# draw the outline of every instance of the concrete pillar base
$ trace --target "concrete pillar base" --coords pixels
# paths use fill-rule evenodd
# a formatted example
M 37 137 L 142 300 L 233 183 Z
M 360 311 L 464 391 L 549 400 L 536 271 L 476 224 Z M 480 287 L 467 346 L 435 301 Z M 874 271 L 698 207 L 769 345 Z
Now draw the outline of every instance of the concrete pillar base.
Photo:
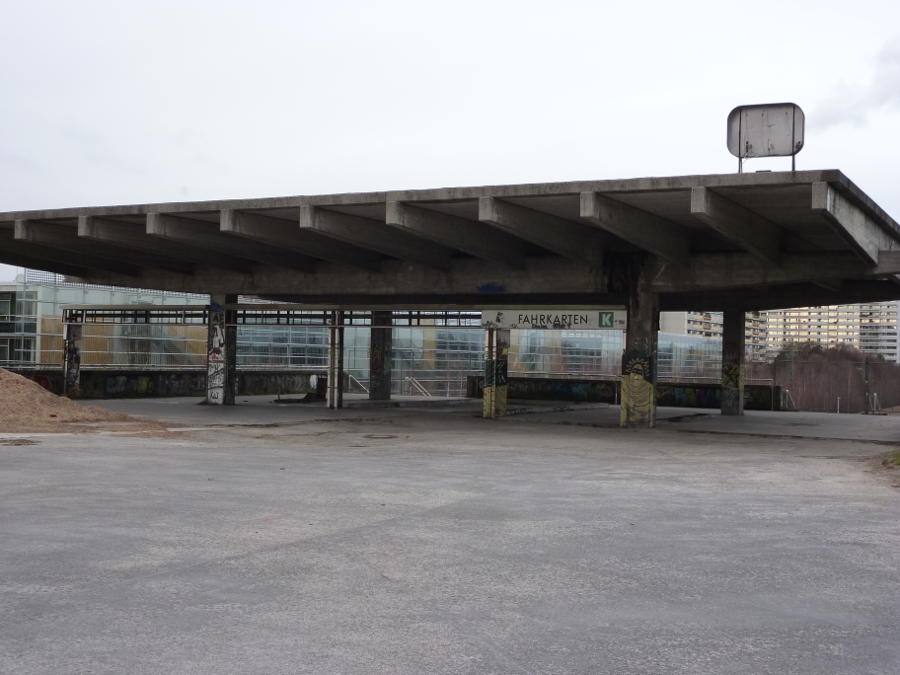
M 391 396 L 392 354 L 392 319 L 393 313 L 389 311 L 374 311 L 372 315 L 372 325 L 370 331 L 369 375 L 369 390 L 368 395 L 370 400 L 390 400 Z
M 343 312 L 337 311 L 332 313 L 332 320 L 329 329 L 329 341 L 327 383 L 327 405 L 329 409 L 338 409 L 343 407 L 344 378 L 343 363 L 343 345 L 344 341 Z
M 659 319 L 659 302 L 657 294 L 650 292 L 644 271 L 646 261 L 634 260 L 627 267 L 629 281 L 627 306 L 628 322 L 622 364 L 620 418 L 620 427 L 654 427 L 656 419 L 656 367 Z
M 745 312 L 736 310 L 724 311 L 723 324 L 721 398 L 721 414 L 726 415 L 744 415 L 745 329 Z

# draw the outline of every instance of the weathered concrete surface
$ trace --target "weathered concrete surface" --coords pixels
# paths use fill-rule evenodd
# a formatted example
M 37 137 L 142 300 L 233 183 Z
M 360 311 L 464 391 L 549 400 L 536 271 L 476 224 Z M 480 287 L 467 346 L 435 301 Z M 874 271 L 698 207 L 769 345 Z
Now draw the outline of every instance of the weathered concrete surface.
M 745 313 L 729 310 L 724 313 L 722 344 L 721 384 L 721 411 L 723 415 L 739 416 L 744 414 L 745 404 L 745 362 L 746 358 L 745 339 Z
M 396 309 L 626 304 L 635 289 L 620 285 L 619 259 L 641 251 L 650 258 L 645 283 L 663 310 L 753 310 L 895 299 L 898 293 L 892 276 L 900 272 L 900 226 L 838 170 L 750 173 L 468 187 L 161 204 L 142 204 L 0 213 L 0 261 L 78 276 L 93 283 L 194 292 L 256 295 L 336 309 Z
M 393 347 L 392 312 L 372 312 L 372 325 L 370 329 L 369 362 L 369 399 L 375 401 L 385 401 L 391 399 L 391 380 L 393 353 Z
M 480 421 L 466 404 L 438 410 L 391 408 L 380 422 L 364 407 L 333 411 L 294 407 L 295 425 L 206 429 L 180 438 L 126 438 L 112 435 L 34 436 L 35 446 L 8 446 L 9 435 L 0 435 L 0 672 L 31 673 L 779 673 L 895 673 L 900 662 L 900 560 L 899 491 L 870 470 L 866 458 L 887 448 L 872 444 L 703 433 L 678 433 L 676 429 L 723 420 L 717 414 L 664 423 L 656 430 L 597 429 L 548 424 L 550 413 Z M 244 422 L 261 422 L 262 405 L 231 409 Z M 198 426 L 209 422 L 211 407 L 183 405 Z M 145 411 L 177 406 L 170 400 L 156 400 Z M 749 425 L 763 416 L 752 412 L 739 420 Z M 116 401 L 135 410 L 140 401 Z M 326 413 L 330 421 L 303 421 Z M 616 407 L 605 407 L 615 424 Z

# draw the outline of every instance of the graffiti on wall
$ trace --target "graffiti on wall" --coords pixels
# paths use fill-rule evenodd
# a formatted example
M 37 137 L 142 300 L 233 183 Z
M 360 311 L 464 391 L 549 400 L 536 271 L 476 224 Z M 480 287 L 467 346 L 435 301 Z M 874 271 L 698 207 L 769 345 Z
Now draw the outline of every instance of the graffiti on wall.
M 207 402 L 216 405 L 224 405 L 226 370 L 225 314 L 223 308 L 217 305 L 210 305 L 207 370 Z
M 616 395 L 616 383 L 608 381 L 587 381 L 526 377 L 513 377 L 508 380 L 510 398 L 536 400 L 594 401 L 612 403 L 618 402 Z M 656 405 L 698 408 L 719 408 L 721 404 L 721 387 L 716 384 L 695 384 L 662 383 L 655 386 Z M 766 385 L 745 385 L 745 408 L 762 410 L 777 409 L 773 402 L 779 401 L 779 389 Z M 470 375 L 467 379 L 467 397 L 482 397 L 483 377 Z
M 721 392 L 719 386 L 661 384 L 657 386 L 656 399 L 658 405 L 680 407 L 705 408 L 719 408 L 721 403 Z
M 616 395 L 614 383 L 606 381 L 584 381 L 538 378 L 512 378 L 509 382 L 509 393 L 512 398 L 533 400 L 590 401 L 598 401 L 613 403 Z
M 717 385 L 689 384 L 675 384 L 668 383 L 657 385 L 656 399 L 658 405 L 682 407 L 703 408 L 721 408 L 727 390 Z M 777 402 L 779 398 L 778 388 L 774 388 L 768 385 L 744 385 L 744 392 L 745 398 L 744 405 L 745 409 L 753 409 L 764 410 L 777 409 L 773 402 Z

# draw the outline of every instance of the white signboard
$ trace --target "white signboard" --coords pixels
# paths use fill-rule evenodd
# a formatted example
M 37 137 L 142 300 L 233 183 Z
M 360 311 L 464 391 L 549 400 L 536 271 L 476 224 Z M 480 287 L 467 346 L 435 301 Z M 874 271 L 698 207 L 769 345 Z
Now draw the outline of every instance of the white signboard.
M 739 106 L 730 112 L 727 123 L 727 145 L 730 152 L 736 157 L 743 158 L 782 156 L 791 156 L 796 154 L 803 148 L 805 119 L 804 113 L 796 104 L 790 103 Z
M 520 309 L 516 310 L 502 309 L 482 310 L 482 326 L 486 328 L 517 329 L 530 329 L 545 330 L 549 329 L 566 330 L 625 330 L 627 311 L 621 307 L 604 307 L 592 309 Z

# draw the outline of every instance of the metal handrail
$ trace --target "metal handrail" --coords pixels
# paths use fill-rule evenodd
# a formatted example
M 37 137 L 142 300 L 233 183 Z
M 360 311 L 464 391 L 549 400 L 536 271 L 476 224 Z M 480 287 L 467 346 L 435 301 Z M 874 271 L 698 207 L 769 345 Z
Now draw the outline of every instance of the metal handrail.
M 348 372 L 347 375 L 349 381 L 353 382 L 367 394 L 369 394 L 369 389 L 357 378 Z
M 426 397 L 432 397 L 432 394 L 415 378 L 411 376 L 404 377 L 408 383 L 422 395 Z

